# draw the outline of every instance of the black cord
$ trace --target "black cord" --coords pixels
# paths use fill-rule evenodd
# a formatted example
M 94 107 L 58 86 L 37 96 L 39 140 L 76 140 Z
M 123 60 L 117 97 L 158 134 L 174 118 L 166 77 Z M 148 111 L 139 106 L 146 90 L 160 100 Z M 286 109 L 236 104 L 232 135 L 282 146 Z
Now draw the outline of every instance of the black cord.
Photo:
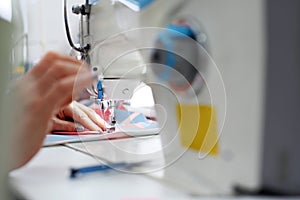
M 88 18 L 87 23 L 87 34 L 90 35 L 90 20 L 91 6 L 89 3 L 89 0 L 86 0 L 85 8 L 88 9 L 87 18 Z
M 82 53 L 86 53 L 85 49 L 80 47 L 76 47 L 73 42 L 70 34 L 70 31 L 68 23 L 67 8 L 67 0 L 64 0 L 64 18 L 66 33 L 68 41 L 71 47 L 77 51 L 81 52 Z M 87 1 L 88 3 L 88 0 Z

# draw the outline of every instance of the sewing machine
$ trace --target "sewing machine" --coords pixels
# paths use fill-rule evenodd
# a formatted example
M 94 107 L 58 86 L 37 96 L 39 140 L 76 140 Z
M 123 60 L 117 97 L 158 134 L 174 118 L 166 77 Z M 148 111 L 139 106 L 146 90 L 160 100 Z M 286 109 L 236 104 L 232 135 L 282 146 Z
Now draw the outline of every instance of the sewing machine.
M 114 33 L 110 31 L 119 31 L 118 27 L 113 21 L 113 14 L 114 10 L 111 5 L 111 1 L 104 1 L 97 5 L 98 1 L 90 1 L 86 0 L 84 5 L 72 5 L 72 14 L 80 15 L 79 36 L 79 43 L 77 46 L 73 43 L 68 25 L 67 6 L 67 1 L 64 2 L 64 8 L 66 31 L 69 43 L 75 52 L 78 59 L 85 60 L 90 66 L 92 72 L 98 76 L 98 81 L 96 82 L 89 88 L 87 90 L 91 97 L 103 112 L 108 109 L 110 113 L 111 113 L 107 122 L 113 128 L 116 124 L 115 111 L 119 102 L 122 101 L 127 101 L 131 99 L 136 88 L 140 85 L 142 78 L 141 78 L 145 73 L 145 67 L 139 53 L 138 52 L 128 53 L 125 59 L 121 57 L 117 59 L 115 56 L 120 54 L 125 49 L 131 45 L 129 41 L 124 37 L 117 37 L 110 39 L 106 39 L 110 35 Z M 96 25 L 102 17 L 106 20 L 100 20 L 101 26 L 108 31 L 99 30 L 95 30 L 100 25 Z M 139 66 L 135 69 L 132 67 Z M 105 27 L 106 25 L 110 27 Z
M 145 80 L 147 71 L 145 63 L 145 57 L 140 50 L 137 50 L 137 43 L 145 44 L 146 41 L 140 40 L 140 36 L 135 35 L 142 33 L 139 31 L 126 31 L 143 26 L 143 27 L 160 24 L 160 26 L 167 23 L 172 17 L 177 9 L 183 4 L 183 0 L 177 0 L 170 5 L 166 2 L 160 2 L 159 5 L 155 2 L 152 9 L 160 9 L 159 7 L 167 8 L 164 12 L 160 12 L 154 17 L 146 9 L 141 12 L 134 12 L 127 7 L 119 3 L 112 5 L 112 1 L 105 0 L 100 2 L 96 1 L 86 1 L 81 5 L 72 5 L 72 12 L 80 16 L 79 35 L 79 44 L 75 45 L 72 40 L 68 25 L 68 11 L 64 7 L 66 30 L 69 42 L 75 53 L 78 58 L 86 61 L 90 66 L 93 73 L 97 74 L 99 82 L 91 86 L 88 90 L 92 98 L 99 102 L 101 108 L 106 109 L 107 104 L 112 110 L 109 124 L 114 125 L 115 121 L 114 110 L 119 101 L 127 101 L 131 99 L 136 90 L 144 87 L 139 87 Z M 153 36 L 148 36 L 149 40 L 147 45 L 151 45 L 158 30 Z M 145 98 L 153 98 L 151 92 Z M 127 18 L 126 23 L 123 19 Z
M 286 153 L 273 155 L 264 148 L 273 146 L 272 135 L 265 133 L 264 120 L 268 118 L 270 113 L 264 109 L 265 102 L 264 91 L 266 83 L 265 44 L 263 22 L 265 18 L 263 2 L 259 1 L 244 2 L 240 1 L 222 2 L 177 0 L 173 2 L 161 0 L 155 1 L 144 10 L 137 12 L 120 3 L 111 4 L 110 0 L 103 0 L 91 6 L 88 25 L 89 31 L 82 31 L 81 47 L 86 48 L 79 57 L 86 60 L 97 73 L 109 100 L 130 99 L 139 82 L 144 82 L 151 87 L 155 102 L 156 116 L 161 128 L 160 132 L 165 161 L 164 175 L 154 177 L 172 182 L 193 194 L 211 194 L 215 195 L 267 191 L 292 194 L 299 193 L 297 186 L 300 180 L 287 173 L 285 166 L 277 167 L 266 163 L 269 157 L 274 158 L 274 162 L 281 166 L 288 162 L 293 162 L 297 167 L 297 162 Z M 286 181 L 283 185 L 279 180 L 281 173 Z M 291 152 L 292 148 L 285 148 L 283 152 Z M 98 95 L 99 87 L 93 92 Z M 233 3 L 237 9 L 232 9 Z

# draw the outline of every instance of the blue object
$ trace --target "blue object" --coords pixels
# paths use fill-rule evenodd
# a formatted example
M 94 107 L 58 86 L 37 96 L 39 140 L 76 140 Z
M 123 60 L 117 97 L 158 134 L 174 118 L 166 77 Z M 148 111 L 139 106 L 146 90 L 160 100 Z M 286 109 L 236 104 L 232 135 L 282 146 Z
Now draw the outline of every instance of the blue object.
M 97 84 L 98 98 L 98 99 L 103 100 L 103 89 L 102 82 L 99 80 Z
M 129 112 L 131 111 L 117 109 L 116 112 L 116 119 L 118 123 L 119 124 L 120 124 L 134 113 L 135 112 Z M 141 113 L 140 114 L 135 117 L 136 118 L 131 119 L 130 123 L 133 124 L 141 122 L 145 122 L 145 123 L 147 122 L 147 118 Z
M 182 25 L 179 25 L 169 24 L 166 28 L 170 30 L 172 30 L 171 35 L 171 36 L 176 37 L 182 37 L 183 35 L 193 38 L 191 39 L 196 39 L 196 37 L 194 33 L 190 27 Z
M 122 168 L 129 168 L 135 166 L 139 164 L 141 164 L 141 162 L 136 163 L 132 163 L 120 162 L 121 163 L 116 163 L 100 165 L 84 167 L 80 168 L 71 168 L 70 174 L 70 178 L 76 178 L 78 174 L 83 174 L 95 172 L 99 171 L 103 171 L 115 169 Z
M 175 68 L 174 67 L 176 63 L 176 58 L 174 53 L 172 52 L 174 48 L 174 43 L 172 39 L 186 36 L 195 39 L 196 37 L 190 27 L 182 25 L 178 25 L 170 24 L 165 28 L 168 30 L 161 33 L 158 38 L 160 42 L 164 45 L 164 49 L 162 49 L 167 51 L 166 56 L 166 65 L 171 68 Z M 170 70 L 164 70 L 162 74 L 160 74 L 160 79 L 165 81 L 170 79 L 171 73 L 170 75 Z
M 45 138 L 43 142 L 44 147 L 45 146 L 59 144 L 69 142 L 75 141 L 79 141 L 81 139 L 78 136 L 64 135 L 48 134 Z
M 143 10 L 144 9 L 153 2 L 156 0 L 116 0 L 119 2 L 125 5 L 131 9 L 138 12 L 139 11 Z
M 171 39 L 173 37 L 170 35 L 170 31 L 166 31 L 168 32 L 163 32 L 163 33 L 159 35 L 159 39 L 162 43 L 164 46 L 164 50 L 167 50 L 166 61 L 166 65 L 171 68 L 173 68 L 175 64 L 175 57 L 172 51 L 174 47 L 173 48 L 173 43 Z M 163 80 L 169 80 L 170 76 L 170 70 L 164 70 L 164 72 L 160 75 L 160 79 Z
M 155 0 L 127 0 L 127 1 L 132 3 L 136 5 L 142 10 L 143 9 L 154 1 Z
M 89 0 L 89 4 L 92 5 L 93 5 L 99 2 L 101 0 Z

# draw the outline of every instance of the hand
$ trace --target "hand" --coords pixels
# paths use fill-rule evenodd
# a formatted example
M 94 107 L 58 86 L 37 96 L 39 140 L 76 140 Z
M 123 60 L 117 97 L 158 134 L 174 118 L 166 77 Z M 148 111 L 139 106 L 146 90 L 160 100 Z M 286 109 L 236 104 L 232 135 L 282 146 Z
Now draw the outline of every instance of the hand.
M 13 149 L 14 163 L 12 163 L 13 167 L 18 167 L 23 165 L 31 159 L 38 151 L 42 145 L 45 136 L 53 127 L 51 119 L 61 108 L 66 106 L 72 102 L 79 94 L 79 92 L 92 83 L 92 77 L 88 69 L 84 63 L 73 58 L 52 52 L 46 54 L 38 64 L 18 81 L 14 89 L 11 93 L 15 106 L 12 118 L 12 121 L 17 122 L 13 128 L 13 133 L 15 145 Z
M 81 104 L 76 101 L 73 101 L 72 103 L 65 107 L 61 109 L 57 115 L 53 117 L 52 118 L 53 127 L 52 125 L 52 131 L 82 131 L 80 127 L 90 130 L 95 131 L 99 131 L 106 130 L 105 121 L 92 109 Z M 68 121 L 68 119 L 70 119 L 75 122 Z M 79 123 L 80 125 L 77 124 Z

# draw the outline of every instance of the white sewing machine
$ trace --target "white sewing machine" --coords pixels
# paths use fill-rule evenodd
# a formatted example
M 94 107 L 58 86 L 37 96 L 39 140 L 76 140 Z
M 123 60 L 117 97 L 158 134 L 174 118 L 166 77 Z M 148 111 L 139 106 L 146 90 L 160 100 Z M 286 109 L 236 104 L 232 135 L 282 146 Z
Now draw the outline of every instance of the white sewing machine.
M 265 30 L 263 24 L 265 18 L 264 1 L 232 1 L 190 0 L 155 1 L 146 8 L 138 12 L 133 11 L 123 4 L 118 2 L 112 5 L 110 0 L 102 0 L 91 7 L 89 19 L 89 31 L 82 33 L 81 47 L 90 46 L 88 51 L 81 55 L 99 72 L 108 99 L 130 99 L 137 85 L 143 81 L 151 87 L 156 105 L 157 119 L 161 126 L 161 139 L 166 162 L 163 177 L 156 178 L 170 181 L 194 194 L 232 194 L 236 192 L 245 192 L 274 191 L 280 193 L 298 193 L 299 178 L 293 182 L 292 173 L 285 176 L 288 181 L 283 184 L 276 178 L 282 169 L 266 165 L 265 161 L 271 154 L 265 151 L 265 145 L 272 146 L 272 142 L 266 143 L 264 128 L 264 117 L 268 115 L 264 107 L 265 99 L 264 95 L 266 71 L 265 60 Z M 270 168 L 275 169 L 269 177 L 264 176 Z M 292 158 L 281 158 L 279 153 L 275 160 L 288 159 L 295 162 Z M 267 137 L 272 140 L 272 135 Z

